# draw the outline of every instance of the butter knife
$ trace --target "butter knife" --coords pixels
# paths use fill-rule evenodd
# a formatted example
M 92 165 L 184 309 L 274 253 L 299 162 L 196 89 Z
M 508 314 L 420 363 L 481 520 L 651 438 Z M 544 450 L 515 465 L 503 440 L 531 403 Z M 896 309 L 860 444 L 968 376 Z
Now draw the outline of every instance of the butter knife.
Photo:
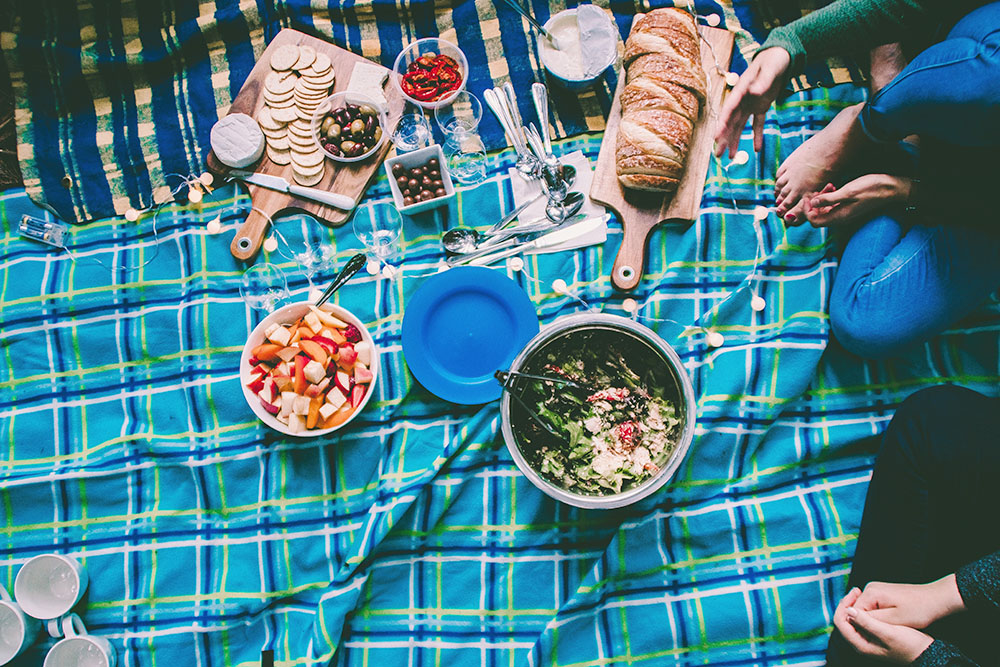
M 254 185 L 268 189 L 286 193 L 300 198 L 306 199 L 345 210 L 352 210 L 355 206 L 355 201 L 349 196 L 324 191 L 317 188 L 307 187 L 289 183 L 286 179 L 278 176 L 242 171 L 231 171 L 230 176 Z

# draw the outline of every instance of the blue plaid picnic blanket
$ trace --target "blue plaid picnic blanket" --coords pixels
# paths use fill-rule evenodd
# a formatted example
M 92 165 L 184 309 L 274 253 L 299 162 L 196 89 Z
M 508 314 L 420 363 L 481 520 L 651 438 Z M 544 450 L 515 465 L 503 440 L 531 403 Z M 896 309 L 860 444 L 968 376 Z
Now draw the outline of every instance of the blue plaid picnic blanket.
M 248 198 L 222 187 L 200 205 L 168 206 L 136 223 L 110 219 L 70 230 L 71 254 L 19 238 L 15 227 L 22 211 L 37 211 L 22 191 L 0 196 L 0 341 L 0 503 L 5 521 L 0 539 L 0 582 L 10 589 L 19 566 L 36 554 L 54 551 L 78 556 L 90 572 L 90 589 L 80 611 L 90 630 L 111 639 L 126 665 L 254 666 L 269 648 L 281 665 L 820 665 L 833 612 L 849 571 L 877 436 L 903 397 L 925 385 L 951 381 L 996 394 L 999 315 L 994 302 L 908 358 L 865 364 L 830 343 L 825 303 L 837 257 L 823 230 L 785 227 L 772 215 L 755 228 L 752 210 L 770 204 L 775 168 L 789 152 L 862 93 L 850 86 L 795 94 L 768 116 L 766 146 L 745 165 L 713 161 L 697 222 L 659 228 L 651 238 L 646 274 L 637 292 L 638 316 L 675 346 L 695 386 L 698 410 L 696 439 L 671 484 L 638 505 L 613 511 L 582 510 L 556 503 L 520 476 L 498 434 L 498 406 L 452 406 L 425 392 L 409 375 L 400 348 L 400 326 L 408 299 L 441 259 L 441 225 L 487 225 L 511 205 L 508 152 L 493 155 L 490 180 L 460 193 L 444 217 L 430 213 L 405 220 L 402 270 L 395 281 L 361 274 L 335 296 L 367 323 L 383 353 L 376 395 L 352 426 L 334 437 L 299 440 L 281 436 L 260 424 L 245 403 L 237 380 L 240 350 L 260 314 L 247 308 L 239 295 L 241 269 L 227 251 L 233 232 L 248 210 Z M 605 245 L 526 259 L 524 272 L 508 272 L 530 296 L 543 323 L 591 307 L 627 315 L 607 276 L 622 236 L 616 220 Z M 262 258 L 283 268 L 297 297 L 332 278 L 333 266 L 308 276 L 292 256 L 309 245 L 330 245 L 339 265 L 360 248 L 349 227 L 331 230 L 294 215 L 277 223 L 286 244 Z M 558 152 L 581 150 L 596 159 L 599 135 L 560 141 Z M 18 664 L 37 665 L 52 641 L 42 638 Z M 384 179 L 369 194 L 373 202 L 389 196 Z M 579 299 L 553 290 L 556 279 L 563 279 Z M 707 330 L 724 335 L 721 348 L 707 345 Z M 762 313 L 748 306 L 753 292 L 767 301 Z M 217 218 L 224 232 L 208 231 Z
M 79 222 L 123 214 L 130 208 L 143 209 L 171 199 L 171 174 L 201 173 L 208 153 L 210 127 L 225 113 L 269 40 L 286 26 L 323 38 L 389 67 L 404 46 L 419 37 L 439 36 L 458 44 L 470 62 L 469 90 L 479 96 L 484 89 L 510 81 L 518 91 L 527 91 L 533 81 L 545 79 L 537 49 L 526 23 L 506 5 L 495 6 L 491 0 L 463 0 L 454 2 L 367 0 L 304 2 L 300 0 L 203 0 L 166 4 L 134 1 L 112 4 L 21 1 L 0 14 L 0 42 L 15 93 L 19 161 L 27 193 L 66 221 Z M 798 3 L 760 3 L 756 0 L 698 0 L 679 4 L 704 17 L 714 13 L 737 38 L 732 70 L 740 72 L 770 28 L 803 13 Z M 573 92 L 551 85 L 553 122 L 561 137 L 602 130 L 618 78 L 612 68 L 594 89 Z M 838 61 L 816 66 L 794 84 L 799 87 L 861 79 L 857 68 Z M 671 4 L 673 0 L 597 1 L 612 14 L 624 38 L 636 11 Z M 487 148 L 498 149 L 506 145 L 499 123 L 487 113 L 480 128 Z M 541 22 L 568 6 L 560 0 L 531 2 L 531 9 Z M 528 95 L 518 101 L 524 119 L 536 118 Z M 800 0 L 809 9 L 813 0 Z

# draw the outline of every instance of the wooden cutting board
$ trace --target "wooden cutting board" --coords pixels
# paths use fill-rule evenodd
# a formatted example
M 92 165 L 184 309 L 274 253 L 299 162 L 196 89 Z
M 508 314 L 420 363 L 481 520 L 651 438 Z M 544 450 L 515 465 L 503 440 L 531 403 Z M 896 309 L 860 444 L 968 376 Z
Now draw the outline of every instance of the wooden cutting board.
M 346 90 L 355 63 L 371 61 L 327 42 L 287 27 L 279 32 L 260 57 L 230 108 L 229 113 L 244 113 L 254 118 L 263 105 L 264 78 L 272 71 L 269 62 L 274 50 L 286 44 L 307 45 L 329 56 L 336 76 L 331 94 Z M 268 225 L 268 215 L 272 218 L 288 209 L 295 209 L 312 215 L 325 224 L 332 226 L 342 225 L 350 217 L 351 212 L 295 197 L 289 194 L 245 184 L 251 197 L 253 208 L 237 232 L 231 246 L 231 253 L 240 260 L 251 260 L 258 252 Z M 337 163 L 327 158 L 323 181 L 312 187 L 349 196 L 357 202 L 363 195 L 392 145 L 387 136 L 381 148 L 371 157 L 359 163 Z M 385 96 L 388 102 L 388 128 L 384 128 L 384 132 L 393 127 L 403 110 L 404 100 L 388 79 L 385 85 Z M 294 185 L 291 165 L 278 165 L 270 161 L 266 154 L 251 169 L 258 173 L 281 176 Z M 229 170 L 211 153 L 208 158 L 208 167 L 214 173 L 223 175 Z
M 620 96 L 625 84 L 624 72 L 619 77 L 618 86 L 609 115 L 590 192 L 590 199 L 614 210 L 623 224 L 623 240 L 612 271 L 612 282 L 617 289 L 628 291 L 637 287 L 643 273 L 647 239 L 652 230 L 662 221 L 691 221 L 697 217 L 712 149 L 718 114 L 726 87 L 724 74 L 728 71 L 734 40 L 733 32 L 699 25 L 702 63 L 707 76 L 708 88 L 707 102 L 693 131 L 686 169 L 676 192 L 668 196 L 643 191 L 627 190 L 620 185 L 617 178 L 615 154 L 618 127 L 621 119 Z

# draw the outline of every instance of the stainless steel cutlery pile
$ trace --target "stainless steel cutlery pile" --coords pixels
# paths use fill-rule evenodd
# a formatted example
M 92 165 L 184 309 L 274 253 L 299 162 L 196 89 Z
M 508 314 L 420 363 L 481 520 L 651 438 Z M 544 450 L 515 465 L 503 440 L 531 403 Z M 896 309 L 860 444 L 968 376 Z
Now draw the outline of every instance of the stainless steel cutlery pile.
M 532 85 L 532 95 L 541 131 L 532 122 L 525 126 L 519 113 L 512 84 L 508 83 L 501 88 L 487 89 L 483 94 L 484 100 L 497 118 L 517 153 L 516 168 L 521 176 L 530 182 L 538 182 L 541 191 L 510 212 L 485 232 L 466 227 L 453 228 L 444 235 L 442 243 L 450 255 L 446 262 L 452 265 L 469 263 L 488 264 L 529 249 L 560 245 L 592 231 L 594 227 L 581 224 L 585 216 L 576 214 L 586 199 L 582 193 L 569 191 L 577 175 L 573 165 L 563 165 L 553 153 L 548 118 L 548 97 L 545 85 L 537 82 Z M 547 197 L 546 217 L 506 228 L 521 212 L 543 195 Z

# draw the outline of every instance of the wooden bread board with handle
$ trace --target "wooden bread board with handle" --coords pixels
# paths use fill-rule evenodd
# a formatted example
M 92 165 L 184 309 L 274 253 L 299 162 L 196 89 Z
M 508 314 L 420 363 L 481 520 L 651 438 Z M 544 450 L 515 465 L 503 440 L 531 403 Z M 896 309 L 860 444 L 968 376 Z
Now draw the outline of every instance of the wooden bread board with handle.
M 329 94 L 346 90 L 355 63 L 375 63 L 330 43 L 287 27 L 279 32 L 261 55 L 227 113 L 243 113 L 255 118 L 264 103 L 264 79 L 271 72 L 270 59 L 274 51 L 286 44 L 305 45 L 329 56 L 336 77 Z M 268 226 L 268 216 L 272 219 L 283 211 L 294 209 L 310 214 L 323 223 L 332 226 L 340 226 L 350 218 L 351 212 L 254 185 L 244 184 L 248 189 L 253 207 L 247 218 L 238 230 L 231 246 L 231 253 L 239 260 L 251 260 L 257 254 Z M 404 102 L 400 94 L 387 78 L 384 91 L 387 102 L 388 127 L 382 129 L 386 137 L 377 152 L 365 160 L 353 163 L 339 163 L 325 158 L 325 176 L 314 188 L 349 196 L 357 203 L 378 171 L 385 156 L 392 146 L 389 136 L 404 107 Z M 246 169 L 257 173 L 280 176 L 295 185 L 291 164 L 279 165 L 271 161 L 265 153 L 259 162 Z M 207 160 L 210 171 L 223 176 L 230 170 L 211 153 Z
M 668 195 L 622 188 L 618 180 L 616 169 L 616 154 L 617 132 L 621 117 L 620 97 L 626 83 L 624 70 L 619 76 L 618 85 L 608 119 L 590 191 L 590 199 L 614 210 L 623 224 L 623 239 L 611 275 L 613 286 L 625 292 L 638 286 L 643 273 L 648 236 L 659 223 L 667 220 L 690 221 L 697 218 L 712 150 L 716 123 L 726 86 L 725 75 L 729 65 L 734 41 L 733 32 L 699 25 L 702 64 L 707 76 L 708 91 L 707 98 L 693 132 L 685 170 L 676 192 Z

